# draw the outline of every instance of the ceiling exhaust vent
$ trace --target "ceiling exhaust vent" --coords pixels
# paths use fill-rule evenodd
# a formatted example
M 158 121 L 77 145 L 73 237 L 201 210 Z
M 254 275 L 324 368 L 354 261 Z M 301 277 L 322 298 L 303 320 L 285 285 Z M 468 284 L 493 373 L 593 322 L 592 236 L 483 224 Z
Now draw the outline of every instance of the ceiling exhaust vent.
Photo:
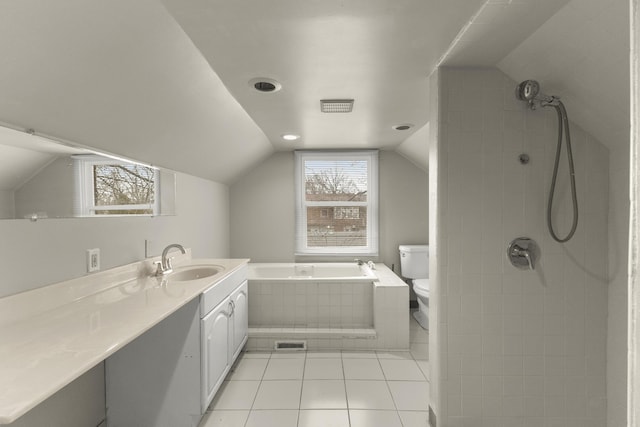
M 325 113 L 351 113 L 353 109 L 354 99 L 326 99 L 320 101 L 321 105 L 321 111 Z

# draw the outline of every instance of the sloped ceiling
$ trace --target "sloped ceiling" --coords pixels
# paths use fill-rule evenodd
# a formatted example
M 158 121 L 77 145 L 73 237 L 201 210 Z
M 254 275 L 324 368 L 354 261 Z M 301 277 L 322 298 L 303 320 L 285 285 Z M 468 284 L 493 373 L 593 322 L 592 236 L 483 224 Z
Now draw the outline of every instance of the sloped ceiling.
M 229 184 L 276 149 L 313 148 L 394 148 L 428 121 L 426 77 L 457 32 L 484 0 L 359 0 L 351 2 L 331 0 L 300 2 L 296 0 L 213 2 L 195 0 L 167 1 L 173 17 L 158 0 L 112 0 L 105 2 L 78 0 L 28 0 L 0 2 L 0 54 L 3 59 L 0 69 L 0 121 L 85 146 Z M 354 112 L 349 115 L 324 115 L 317 110 L 320 98 L 355 98 Z M 250 91 L 249 77 L 275 77 L 283 82 L 283 90 L 271 98 Z M 285 145 L 279 136 L 288 131 L 304 136 L 297 145 Z M 413 129 L 402 133 L 392 129 L 392 124 L 415 124 Z
M 221 182 L 229 182 L 249 167 L 273 152 L 273 147 L 262 131 L 232 96 L 186 35 L 158 2 L 151 0 L 111 0 L 106 2 L 79 0 L 44 1 L 40 0 L 0 1 L 0 94 L 0 120 L 87 146 Z
M 428 170 L 429 157 L 429 123 L 428 123 L 418 130 L 397 146 L 396 151 L 400 154 L 425 171 Z
M 627 0 L 524 0 L 515 2 L 498 0 L 487 2 L 462 30 L 440 64 L 450 66 L 496 66 L 517 82 L 530 79 L 539 81 L 544 93 L 560 97 L 567 108 L 570 120 L 581 127 L 610 149 L 628 149 L 629 133 L 629 6 Z
M 441 60 L 440 65 L 464 67 L 465 66 L 476 66 L 493 67 L 506 55 L 512 51 L 555 14 L 571 0 L 489 0 L 483 4 L 460 31 Z
M 301 148 L 393 148 L 426 169 L 428 76 L 437 64 L 497 66 L 515 80 L 539 79 L 545 92 L 563 97 L 572 120 L 610 147 L 624 146 L 628 136 L 628 8 L 626 0 L 338 0 L 223 1 L 219 0 L 112 0 L 105 2 L 81 0 L 18 0 L 0 2 L 0 121 L 105 151 L 228 184 L 274 151 Z M 354 112 L 348 115 L 327 115 L 317 111 L 320 98 L 355 98 Z M 247 82 L 254 77 L 271 77 L 283 83 L 282 91 L 272 94 L 255 93 Z M 303 136 L 297 144 L 284 143 L 280 135 L 291 132 Z M 410 122 L 416 126 L 404 133 L 393 130 L 391 125 Z
M 167 8 L 209 62 L 233 95 L 266 134 L 277 149 L 288 150 L 294 148 L 394 148 L 412 133 L 393 130 L 394 125 L 409 123 L 415 125 L 414 132 L 428 121 L 428 76 L 459 30 L 485 0 L 288 0 L 266 1 L 244 0 L 162 0 Z M 355 99 L 353 112 L 348 114 L 328 114 L 320 112 L 320 99 Z M 271 94 L 259 93 L 247 83 L 255 77 L 270 77 L 282 83 L 282 90 Z M 293 145 L 280 137 L 287 132 L 301 135 L 301 139 Z
M 627 0 L 572 0 L 505 57 L 497 64 L 500 69 L 516 81 L 534 79 L 540 82 L 542 90 L 548 94 L 560 96 L 568 110 L 570 119 L 588 132 L 610 149 L 622 148 L 628 150 L 629 138 L 629 5 Z

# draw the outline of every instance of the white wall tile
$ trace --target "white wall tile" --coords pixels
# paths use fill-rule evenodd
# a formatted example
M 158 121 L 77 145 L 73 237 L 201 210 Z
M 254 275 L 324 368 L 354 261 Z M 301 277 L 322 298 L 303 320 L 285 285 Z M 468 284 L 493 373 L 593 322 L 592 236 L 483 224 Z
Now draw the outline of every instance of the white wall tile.
M 448 180 L 439 187 L 445 194 L 437 213 L 447 226 L 439 246 L 445 248 L 438 261 L 444 272 L 442 291 L 447 293 L 447 308 L 441 312 L 439 333 L 446 337 L 438 350 L 442 360 L 446 404 L 439 403 L 449 425 L 534 426 L 587 425 L 586 417 L 589 411 L 600 420 L 595 408 L 602 408 L 606 399 L 607 300 L 608 242 L 609 152 L 595 140 L 572 123 L 577 181 L 581 206 L 579 228 L 573 240 L 562 246 L 548 236 L 545 214 L 556 141 L 556 119 L 554 111 L 530 111 L 512 95 L 515 83 L 496 70 L 441 69 L 444 98 L 450 95 L 457 99 L 443 100 L 440 107 L 445 109 L 438 144 L 449 155 L 440 157 L 439 167 Z M 541 256 L 534 272 L 517 271 L 506 260 L 504 250 L 510 239 L 525 235 L 534 238 L 540 246 Z M 563 231 L 570 226 L 571 215 L 566 175 L 559 178 L 554 215 L 557 230 Z M 470 82 L 484 87 L 482 104 L 465 104 L 458 91 Z M 481 392 L 498 391 L 497 378 L 502 378 L 502 398 L 475 399 L 478 375 L 482 378 Z M 500 81 L 502 103 L 490 97 L 488 88 Z M 524 152 L 530 155 L 530 164 L 520 165 L 517 157 Z

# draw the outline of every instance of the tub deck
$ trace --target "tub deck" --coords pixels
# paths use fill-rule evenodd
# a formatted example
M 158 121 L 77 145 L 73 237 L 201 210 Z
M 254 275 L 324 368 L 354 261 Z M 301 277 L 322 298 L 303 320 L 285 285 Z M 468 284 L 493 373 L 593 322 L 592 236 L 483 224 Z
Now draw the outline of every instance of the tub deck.
M 249 271 L 249 280 L 272 281 L 307 281 L 330 282 L 361 281 L 368 282 L 377 280 L 375 273 L 366 265 L 359 265 L 355 263 L 251 263 Z

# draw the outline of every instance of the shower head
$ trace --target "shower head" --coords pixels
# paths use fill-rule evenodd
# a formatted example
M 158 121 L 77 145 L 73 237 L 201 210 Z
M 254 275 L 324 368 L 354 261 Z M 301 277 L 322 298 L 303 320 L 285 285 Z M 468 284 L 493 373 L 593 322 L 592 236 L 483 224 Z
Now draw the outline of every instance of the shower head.
M 530 102 L 534 100 L 540 91 L 540 86 L 538 82 L 534 80 L 526 80 L 517 85 L 516 90 L 516 98 L 520 100 Z
M 540 92 L 540 84 L 534 80 L 525 80 L 516 86 L 515 94 L 517 99 L 523 101 L 528 102 L 531 108 L 534 109 L 538 106 L 556 106 L 559 101 L 558 97 L 546 95 Z

